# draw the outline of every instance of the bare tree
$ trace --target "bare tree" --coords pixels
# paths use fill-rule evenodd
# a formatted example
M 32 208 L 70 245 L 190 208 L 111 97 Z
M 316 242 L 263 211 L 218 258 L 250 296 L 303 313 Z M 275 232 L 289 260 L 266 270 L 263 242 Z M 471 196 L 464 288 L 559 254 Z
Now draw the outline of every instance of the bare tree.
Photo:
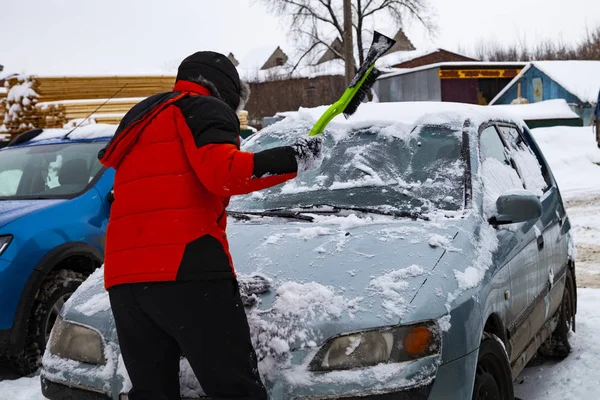
M 299 41 L 302 53 L 299 58 L 303 59 L 310 55 L 314 55 L 328 50 L 332 51 L 338 58 L 345 59 L 343 49 L 337 49 L 330 45 L 337 36 L 343 43 L 344 37 L 344 23 L 343 0 L 257 0 L 266 4 L 272 12 L 282 17 L 290 19 L 290 35 Z M 366 47 L 372 33 L 367 31 L 372 22 L 387 17 L 400 27 L 410 20 L 416 20 L 423 24 L 430 32 L 434 31 L 429 12 L 428 0 L 352 0 L 352 22 L 356 43 L 356 53 L 358 57 L 358 64 L 362 64 L 366 55 Z
M 586 35 L 578 43 L 571 45 L 565 43 L 562 39 L 556 40 L 546 40 L 539 42 L 532 46 L 528 46 L 524 39 L 519 40 L 519 42 L 507 45 L 502 45 L 495 41 L 487 42 L 480 42 L 476 47 L 474 51 L 475 57 L 481 60 L 496 61 L 524 61 L 547 60 L 600 60 L 600 25 L 594 29 L 586 31 Z

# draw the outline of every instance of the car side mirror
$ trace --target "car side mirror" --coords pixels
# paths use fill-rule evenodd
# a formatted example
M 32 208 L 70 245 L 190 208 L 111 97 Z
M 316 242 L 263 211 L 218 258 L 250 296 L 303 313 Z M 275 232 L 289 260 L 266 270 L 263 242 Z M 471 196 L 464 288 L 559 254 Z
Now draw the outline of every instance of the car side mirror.
M 497 199 L 496 203 L 498 214 L 490 218 L 489 222 L 493 225 L 503 225 L 529 221 L 541 217 L 542 213 L 542 205 L 538 197 L 532 192 L 524 190 L 506 192 Z
M 107 198 L 108 203 L 111 204 L 113 203 L 115 199 L 114 195 L 114 191 L 112 188 L 111 191 L 108 193 Z

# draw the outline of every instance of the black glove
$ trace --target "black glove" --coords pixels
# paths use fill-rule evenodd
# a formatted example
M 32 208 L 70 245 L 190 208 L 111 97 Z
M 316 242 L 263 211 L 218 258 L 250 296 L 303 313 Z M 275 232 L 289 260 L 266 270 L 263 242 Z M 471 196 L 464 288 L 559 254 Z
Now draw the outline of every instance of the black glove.
M 298 166 L 298 172 L 306 171 L 315 168 L 318 160 L 321 158 L 322 142 L 322 136 L 317 136 L 315 137 L 305 137 L 298 139 L 296 143 L 291 146 L 294 150 Z

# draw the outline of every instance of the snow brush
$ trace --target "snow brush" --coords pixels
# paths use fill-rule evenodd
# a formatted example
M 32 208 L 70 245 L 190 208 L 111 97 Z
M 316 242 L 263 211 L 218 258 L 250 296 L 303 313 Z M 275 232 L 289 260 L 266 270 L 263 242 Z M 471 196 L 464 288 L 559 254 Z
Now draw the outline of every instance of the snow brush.
M 381 72 L 375 68 L 375 62 L 395 44 L 395 40 L 388 38 L 375 30 L 372 43 L 367 55 L 352 81 L 339 100 L 329 107 L 309 132 L 309 136 L 315 136 L 322 133 L 331 120 L 338 115 L 343 113 L 346 118 L 355 113 L 360 105 L 366 97 Z

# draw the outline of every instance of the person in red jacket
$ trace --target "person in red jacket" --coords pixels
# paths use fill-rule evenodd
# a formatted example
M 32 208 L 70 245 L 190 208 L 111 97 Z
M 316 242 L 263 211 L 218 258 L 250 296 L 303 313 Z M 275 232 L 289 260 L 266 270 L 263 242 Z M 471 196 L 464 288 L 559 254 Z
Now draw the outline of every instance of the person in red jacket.
M 299 170 L 306 170 L 320 157 L 321 139 L 301 139 L 294 145 L 252 153 L 240 151 L 239 122 L 236 112 L 248 100 L 249 90 L 240 80 L 236 68 L 226 56 L 212 52 L 198 52 L 184 59 L 180 66 L 173 91 L 152 96 L 133 107 L 124 117 L 113 138 L 99 154 L 100 163 L 116 170 L 113 202 L 107 231 L 105 255 L 105 286 L 108 290 L 123 360 L 133 384 L 128 396 L 131 400 L 180 399 L 179 376 L 180 354 L 185 355 L 207 396 L 217 399 L 266 399 L 267 395 L 258 372 L 256 355 L 251 342 L 248 324 L 241 299 L 226 234 L 227 208 L 230 196 L 245 194 L 280 184 L 295 177 Z

